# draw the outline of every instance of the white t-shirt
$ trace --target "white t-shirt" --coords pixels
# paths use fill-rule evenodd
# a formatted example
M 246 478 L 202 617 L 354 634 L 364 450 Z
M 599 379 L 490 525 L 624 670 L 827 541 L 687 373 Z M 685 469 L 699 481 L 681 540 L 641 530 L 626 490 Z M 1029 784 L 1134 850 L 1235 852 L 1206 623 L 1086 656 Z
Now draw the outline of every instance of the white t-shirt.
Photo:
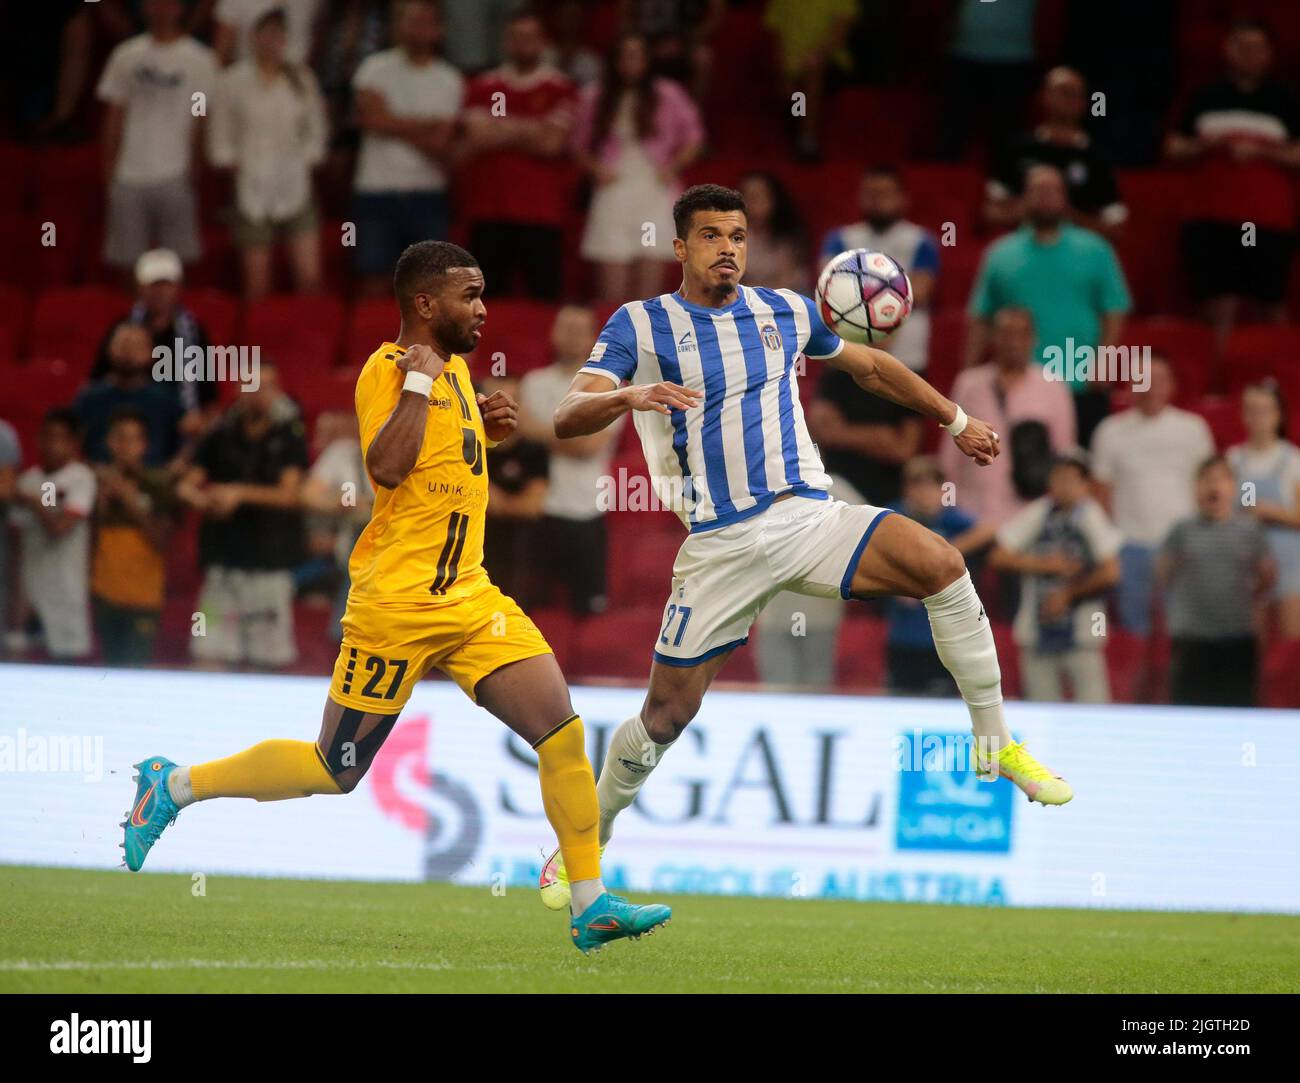
M 99 99 L 122 107 L 125 112 L 121 146 L 113 178 L 114 182 L 131 185 L 159 184 L 186 176 L 189 167 L 192 146 L 193 94 L 202 91 L 210 101 L 216 86 L 217 68 L 213 51 L 187 35 L 162 44 L 147 33 L 122 42 L 110 55 L 96 90 Z
M 464 95 L 464 80 L 459 71 L 441 59 L 434 59 L 422 65 L 411 65 L 402 49 L 393 49 L 373 54 L 361 64 L 352 80 L 355 91 L 372 90 L 383 97 L 390 112 L 401 118 L 431 120 L 455 117 L 460 111 Z M 447 185 L 445 173 L 431 158 L 402 139 L 365 131 L 362 138 L 355 184 L 357 192 L 426 191 L 444 191 Z
M 21 536 L 20 577 L 23 592 L 41 619 L 48 651 L 59 657 L 81 657 L 91 650 L 88 610 L 91 530 L 90 517 L 96 497 L 96 477 L 88 465 L 74 461 L 49 474 L 36 464 L 20 474 L 15 485 L 21 494 L 42 497 L 46 482 L 54 483 L 54 507 L 66 509 L 77 515 L 77 523 L 59 538 L 49 535 L 29 508 L 16 506 L 10 509 L 10 520 L 17 528 Z
M 1112 515 L 1126 542 L 1146 546 L 1160 545 L 1174 523 L 1195 513 L 1194 485 L 1196 472 L 1202 462 L 1214 453 L 1214 442 L 1208 426 L 1201 416 L 1170 406 L 1151 418 L 1134 408 L 1105 419 L 1095 431 L 1092 444 L 1092 470 L 1096 479 L 1112 486 Z
M 340 567 L 346 567 L 358 534 L 370 518 L 370 507 L 374 494 L 364 463 L 364 459 L 358 439 L 342 437 L 332 441 L 321 453 L 309 471 L 309 477 L 341 495 L 345 492 L 344 485 L 350 485 L 355 499 L 351 514 L 334 521 L 336 526 L 335 558 Z
M 1068 513 L 1060 513 L 1051 530 L 1047 529 L 1054 502 L 1048 497 L 1042 497 L 1030 503 L 999 529 L 996 542 L 1003 548 L 1017 553 L 1062 551 L 1090 566 L 1101 564 L 1117 555 L 1122 541 L 1120 533 L 1110 521 L 1101 506 L 1091 499 L 1084 499 Z M 1061 584 L 1059 577 L 1023 575 L 1020 605 L 1013 624 L 1013 635 L 1018 645 L 1032 649 L 1040 646 L 1039 606 L 1045 592 Z M 1076 648 L 1101 648 L 1104 638 L 1092 633 L 1093 614 L 1106 608 L 1102 598 L 1082 598 L 1074 604 L 1072 614 L 1072 645 Z
M 250 55 L 250 42 L 252 31 L 257 21 L 268 11 L 275 8 L 283 9 L 286 17 L 286 41 L 285 59 L 292 63 L 303 64 L 309 59 L 314 26 L 319 13 L 321 0 L 218 0 L 214 10 L 214 20 L 233 28 L 238 33 L 236 57 L 242 60 Z
M 579 457 L 552 451 L 549 461 L 549 482 L 544 508 L 545 514 L 564 519 L 586 521 L 597 518 L 603 513 L 597 506 L 600 478 L 608 473 L 624 418 L 620 416 L 610 427 L 614 433 L 601 452 L 593 456 Z M 552 365 L 526 374 L 520 384 L 521 407 L 535 418 L 549 420 L 572 384 L 574 370 Z

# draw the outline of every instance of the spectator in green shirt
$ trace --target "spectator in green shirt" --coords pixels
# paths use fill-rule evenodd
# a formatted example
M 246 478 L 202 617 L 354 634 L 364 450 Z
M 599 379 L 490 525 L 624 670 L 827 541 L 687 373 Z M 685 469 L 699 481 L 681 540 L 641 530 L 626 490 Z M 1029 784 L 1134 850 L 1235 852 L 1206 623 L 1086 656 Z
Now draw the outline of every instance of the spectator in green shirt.
M 1034 355 L 1041 365 L 1045 350 L 1055 346 L 1069 356 L 1070 339 L 1076 351 L 1085 346 L 1095 350 L 1117 344 L 1123 317 L 1131 307 L 1131 299 L 1120 264 L 1111 245 L 1100 234 L 1069 224 L 1067 188 L 1059 169 L 1041 164 L 1030 169 L 1025 180 L 1026 225 L 988 246 L 970 298 L 971 329 L 967 342 L 965 362 L 969 367 L 982 361 L 993 315 L 1006 305 L 1030 309 L 1039 333 Z M 1084 382 L 1072 379 L 1080 441 L 1086 443 L 1096 425 L 1105 417 L 1109 407 L 1109 391 L 1099 378 Z

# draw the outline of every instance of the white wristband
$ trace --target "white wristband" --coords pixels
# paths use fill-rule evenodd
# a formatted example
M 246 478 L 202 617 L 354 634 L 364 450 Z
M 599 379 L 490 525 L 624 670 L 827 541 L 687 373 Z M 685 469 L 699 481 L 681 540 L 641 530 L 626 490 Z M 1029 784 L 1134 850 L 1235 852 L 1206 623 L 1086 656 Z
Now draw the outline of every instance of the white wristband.
M 403 391 L 413 391 L 427 398 L 432 389 L 434 381 L 428 374 L 415 371 L 408 371 L 403 384 Z
M 968 417 L 960 405 L 956 405 L 956 414 L 953 421 L 947 424 L 941 424 L 941 427 L 947 430 L 951 436 L 956 437 L 960 435 L 965 429 L 968 423 Z

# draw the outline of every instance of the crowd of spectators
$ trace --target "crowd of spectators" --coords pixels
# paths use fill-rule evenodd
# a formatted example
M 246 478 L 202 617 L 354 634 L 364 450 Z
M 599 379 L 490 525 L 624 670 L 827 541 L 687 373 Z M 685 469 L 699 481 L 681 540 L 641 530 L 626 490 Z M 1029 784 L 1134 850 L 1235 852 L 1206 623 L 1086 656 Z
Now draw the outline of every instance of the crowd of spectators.
M 212 379 L 158 379 L 153 350 L 206 349 L 210 334 L 185 302 L 185 275 L 205 257 L 201 177 L 225 178 L 223 225 L 239 255 L 239 290 L 249 305 L 285 288 L 307 296 L 324 290 L 327 246 L 344 246 L 356 298 L 386 297 L 393 263 L 406 244 L 433 236 L 463 239 L 483 265 L 491 300 L 508 295 L 548 304 L 548 363 L 521 375 L 480 365 L 485 390 L 504 385 L 522 404 L 520 432 L 489 453 L 488 570 L 527 607 L 565 607 L 582 619 L 609 611 L 610 531 L 596 495 L 626 434 L 619 425 L 582 440 L 556 441 L 548 420 L 613 304 L 673 287 L 671 203 L 730 116 L 717 108 L 728 3 L 523 3 L 518 0 L 147 0 L 103 4 L 52 3 L 41 19 L 58 40 L 49 69 L 12 101 L 14 134 L 28 142 L 98 137 L 105 154 L 103 263 L 137 298 L 104 332 L 86 383 L 44 419 L 32 450 L 0 422 L 0 609 L 9 653 L 137 666 L 154 658 L 174 533 L 197 517 L 199 580 L 189 654 L 196 666 L 284 668 L 297 659 L 295 611 L 305 597 L 337 616 L 347 591 L 346 557 L 367 517 L 371 494 L 352 417 L 305 409 L 270 358 L 261 360 L 258 386 L 224 398 Z M 823 259 L 855 246 L 888 251 L 910 274 L 916 307 L 888 349 L 1002 434 L 1003 456 L 980 470 L 908 411 L 862 392 L 836 369 L 808 373 L 807 419 L 839 498 L 890 507 L 947 536 L 996 587 L 989 603 L 1011 627 L 1024 695 L 1102 703 L 1112 697 L 1105 657 L 1110 622 L 1142 643 L 1166 636 L 1173 649 L 1168 692 L 1176 702 L 1253 703 L 1261 640 L 1300 640 L 1300 451 L 1291 441 L 1286 390 L 1259 379 L 1238 395 L 1244 443 L 1223 448 L 1200 415 L 1175 405 L 1181 359 L 1153 354 L 1143 371 L 1114 375 L 1068 365 L 1078 353 L 1122 346 L 1134 298 L 1117 248 L 1133 225 L 1114 160 L 1141 153 L 1122 141 L 1098 142 L 1089 64 L 1049 66 L 1035 32 L 1035 0 L 956 0 L 935 92 L 943 110 L 931 150 L 936 159 L 979 161 L 988 177 L 973 216 L 986 242 L 964 304 L 968 323 L 953 358 L 937 358 L 934 319 L 953 240 L 911 219 L 907 168 L 863 156 L 856 217 L 816 236 L 772 159 L 821 160 L 829 96 L 864 65 L 858 27 L 871 16 L 852 0 L 767 2 L 761 8 L 781 84 L 800 100 L 736 180 L 749 206 L 748 282 L 808 292 Z M 1189 290 L 1217 359 L 1236 324 L 1285 322 L 1300 164 L 1300 96 L 1274 73 L 1274 38 L 1265 23 L 1244 19 L 1225 34 L 1223 74 L 1186 94 L 1157 153 L 1196 176 L 1181 251 Z M 832 685 L 843 607 L 781 595 L 759 622 L 757 675 L 775 684 Z M 921 606 L 897 600 L 881 606 L 887 687 L 903 694 L 949 694 Z M 333 236 L 322 203 L 345 207 L 344 237 Z M 616 9 L 598 42 L 588 32 L 594 10 Z M 574 295 L 570 248 L 584 261 L 586 286 Z M 90 57 L 111 45 L 97 73 Z

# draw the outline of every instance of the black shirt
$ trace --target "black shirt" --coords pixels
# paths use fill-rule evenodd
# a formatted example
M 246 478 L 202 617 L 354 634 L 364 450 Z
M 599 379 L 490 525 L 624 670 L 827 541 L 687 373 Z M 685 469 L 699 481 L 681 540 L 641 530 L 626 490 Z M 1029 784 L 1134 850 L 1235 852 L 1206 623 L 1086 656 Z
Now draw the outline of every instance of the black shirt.
M 901 465 L 884 462 L 854 452 L 832 448 L 819 449 L 827 472 L 842 476 L 859 491 L 868 504 L 884 506 L 898 500 L 901 490 Z M 834 404 L 849 423 L 898 425 L 903 419 L 917 416 L 905 407 L 864 391 L 847 372 L 829 367 L 823 375 L 818 387 L 818 397 Z
M 204 516 L 199 531 L 199 564 L 251 570 L 281 570 L 293 567 L 302 559 L 302 517 L 300 511 L 243 504 L 226 520 Z M 308 455 L 301 422 L 273 424 L 259 438 L 249 439 L 237 415 L 228 415 L 196 448 L 193 463 L 204 469 L 210 482 L 277 486 L 285 469 L 307 467 Z
M 1035 165 L 1050 165 L 1060 170 L 1066 182 L 1070 206 L 1083 213 L 1094 215 L 1111 205 L 1121 202 L 1114 172 L 1108 157 L 1089 139 L 1077 145 L 1065 146 L 1043 140 L 1036 132 L 1025 132 L 1012 137 L 1002 151 L 994 175 L 995 180 L 1012 195 L 1022 195 L 1026 173 Z

